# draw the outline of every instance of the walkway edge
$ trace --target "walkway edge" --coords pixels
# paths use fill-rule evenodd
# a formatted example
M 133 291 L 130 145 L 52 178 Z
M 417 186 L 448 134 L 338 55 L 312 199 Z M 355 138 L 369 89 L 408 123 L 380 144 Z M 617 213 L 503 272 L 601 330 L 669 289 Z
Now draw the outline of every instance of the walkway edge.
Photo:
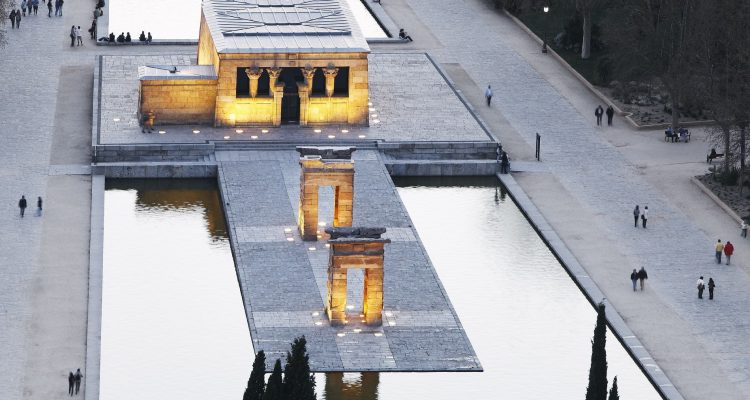
M 729 206 L 708 188 L 699 180 L 695 177 L 691 177 L 691 181 L 702 191 L 710 198 L 731 217 L 739 224 L 743 222 L 742 218 Z
M 103 266 L 104 216 L 104 203 L 105 181 L 104 175 L 92 175 L 91 185 L 92 189 L 91 198 L 90 243 L 88 288 L 87 323 L 85 377 L 85 400 L 98 400 L 100 392 L 101 331 L 102 313 L 102 288 Z
M 607 301 L 603 293 L 555 231 L 525 192 L 510 174 L 497 174 L 498 178 L 505 187 L 513 200 L 539 235 L 592 305 L 596 304 L 603 300 L 607 303 L 606 312 L 607 322 L 612 332 L 662 397 L 669 400 L 685 400 L 635 335 L 630 329 L 612 304 Z

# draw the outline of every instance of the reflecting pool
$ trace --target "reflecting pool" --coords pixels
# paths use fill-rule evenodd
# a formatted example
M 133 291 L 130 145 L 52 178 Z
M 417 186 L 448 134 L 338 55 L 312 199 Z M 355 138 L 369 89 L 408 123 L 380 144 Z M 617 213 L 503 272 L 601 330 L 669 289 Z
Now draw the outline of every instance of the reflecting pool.
M 317 374 L 317 398 L 329 400 L 474 399 L 582 399 L 586 389 L 595 312 L 519 210 L 494 180 L 463 178 L 459 180 L 397 180 L 399 192 L 486 372 L 478 373 L 339 373 Z M 105 198 L 105 256 L 102 342 L 101 399 L 105 400 L 137 398 L 148 399 L 240 399 L 250 373 L 252 350 L 218 196 L 212 182 L 187 180 L 108 180 Z M 611 333 L 607 338 L 610 379 L 617 374 L 621 398 L 647 400 L 661 398 Z
M 141 31 L 151 32 L 154 39 L 189 39 L 198 40 L 201 10 L 201 0 L 109 0 L 108 5 L 109 31 L 117 35 L 121 32 L 129 32 L 136 42 Z M 346 0 L 365 37 L 370 38 L 383 38 L 388 37 L 361 0 Z M 104 32 L 99 36 L 106 36 Z

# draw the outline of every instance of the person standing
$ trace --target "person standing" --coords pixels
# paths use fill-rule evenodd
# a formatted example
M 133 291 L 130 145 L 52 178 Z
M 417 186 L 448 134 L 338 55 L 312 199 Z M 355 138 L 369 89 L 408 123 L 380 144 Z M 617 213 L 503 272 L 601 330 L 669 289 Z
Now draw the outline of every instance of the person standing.
M 648 206 L 645 206 L 643 211 L 641 215 L 642 222 L 642 226 L 645 230 L 646 228 L 648 216 Z
M 22 195 L 22 196 L 18 203 L 18 206 L 20 210 L 20 215 L 23 219 L 25 211 L 25 210 L 27 206 L 27 200 L 26 200 L 24 195 Z
M 640 289 L 644 291 L 644 282 L 647 278 L 648 280 L 648 275 L 643 265 L 639 271 L 638 270 L 637 277 L 640 282 Z
M 60 0 L 55 0 L 55 16 L 59 16 L 58 15 L 60 11 Z
M 24 16 L 26 16 L 27 5 L 27 1 L 26 0 L 22 0 L 21 4 L 22 14 Z
M 485 92 L 485 96 L 488 108 L 491 104 L 491 100 L 493 95 L 490 84 L 489 86 L 488 84 L 486 91 Z
M 597 120 L 597 126 L 601 126 L 602 118 L 604 111 L 601 105 L 600 106 L 599 104 L 595 110 L 596 122 Z
M 69 387 L 68 392 L 71 397 L 74 393 L 75 378 L 73 373 L 71 370 L 69 373 L 68 379 Z
M 59 0 L 59 16 L 62 17 L 63 15 L 63 10 L 64 0 Z
M 78 46 L 83 46 L 82 33 L 81 27 L 79 26 L 77 26 L 75 30 L 76 37 Z
M 705 287 L 703 279 L 703 276 L 700 276 L 697 282 L 698 296 L 699 299 L 702 299 L 703 292 Z
M 721 261 L 722 253 L 724 249 L 724 245 L 722 244 L 720 239 L 719 239 L 715 247 L 715 256 L 717 264 L 721 264 Z
M 38 13 L 39 4 L 39 0 L 33 0 L 33 7 L 34 15 L 36 16 Z
M 37 216 L 41 216 L 42 212 L 42 208 L 43 202 L 41 197 L 39 195 L 37 202 Z
M 48 17 L 51 18 L 52 16 L 52 8 L 53 8 L 52 4 L 52 0 L 48 0 L 47 4 L 48 12 Z
M 79 392 L 82 380 L 82 376 L 83 376 L 80 370 L 80 368 L 78 368 L 75 374 L 75 394 L 77 395 Z
M 726 265 L 730 265 L 730 260 L 733 253 L 734 247 L 729 240 L 726 244 L 724 247 L 724 253 L 726 257 Z
M 632 284 L 633 291 L 636 291 L 636 288 L 638 280 L 638 273 L 636 269 L 633 269 L 632 273 L 631 273 L 630 277 Z
M 608 126 L 612 126 L 613 118 L 614 114 L 614 110 L 612 106 L 610 105 L 609 105 L 606 110 L 606 114 L 608 119 Z
M 501 157 L 501 173 L 506 175 L 509 171 L 509 159 L 507 154 L 504 150 Z
M 745 221 L 743 220 L 741 223 L 740 229 L 741 231 L 741 235 L 743 238 L 747 238 L 747 225 Z
M 70 46 L 72 47 L 75 45 L 76 37 L 76 28 L 74 24 L 71 28 L 69 35 L 71 42 Z
M 16 15 L 15 13 L 16 23 L 16 28 L 19 29 L 20 29 L 21 18 L 21 11 L 17 9 L 16 10 Z
M 713 300 L 714 294 L 714 289 L 716 286 L 714 280 L 711 278 L 709 278 L 708 286 L 709 292 L 709 300 Z
M 634 223 L 634 227 L 638 228 L 638 220 L 640 216 L 640 210 L 638 205 L 636 205 L 634 210 L 633 211 Z
M 11 10 L 11 11 L 8 18 L 10 19 L 12 25 L 12 29 L 15 29 L 15 10 Z

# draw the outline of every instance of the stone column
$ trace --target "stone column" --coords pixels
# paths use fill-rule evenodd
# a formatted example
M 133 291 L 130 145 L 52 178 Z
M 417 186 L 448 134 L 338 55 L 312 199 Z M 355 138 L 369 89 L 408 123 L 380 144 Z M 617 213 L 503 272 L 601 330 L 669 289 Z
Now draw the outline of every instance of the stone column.
M 274 100 L 273 105 L 274 103 L 273 126 L 281 126 L 281 108 L 283 96 L 283 82 L 280 86 L 278 80 L 282 69 L 278 67 L 266 68 L 269 75 L 269 86 Z
M 326 310 L 329 320 L 332 325 L 339 325 L 345 323 L 346 319 L 346 308 L 347 282 L 347 269 L 340 267 L 334 258 L 335 258 L 332 251 L 329 256 L 329 262 L 327 286 L 327 293 Z
M 270 68 L 266 68 L 266 70 L 269 76 L 269 86 L 273 91 L 273 89 L 276 85 L 281 72 L 281 68 L 277 67 L 272 67 Z
M 384 273 L 382 255 L 379 264 L 365 269 L 364 289 L 363 310 L 365 317 L 365 323 L 369 325 L 378 325 L 382 324 L 383 296 L 383 283 Z M 380 250 L 382 251 L 384 245 L 380 244 Z
M 249 89 L 250 95 L 254 99 L 257 95 L 258 85 L 258 81 L 261 75 L 263 70 L 256 66 L 254 66 L 245 69 L 245 72 L 248 77 L 250 81 Z
M 343 178 L 351 181 L 335 187 L 334 198 L 334 214 L 333 227 L 348 227 L 352 226 L 353 214 L 353 174 Z
M 300 182 L 300 197 L 299 220 L 299 228 L 302 239 L 308 241 L 317 239 L 318 207 L 318 197 L 319 187 L 317 183 L 305 170 L 305 165 L 301 160 L 302 170 Z
M 329 98 L 333 95 L 335 78 L 337 75 L 339 69 L 333 66 L 333 64 L 329 64 L 327 68 L 324 69 L 324 71 L 326 82 L 326 94 Z

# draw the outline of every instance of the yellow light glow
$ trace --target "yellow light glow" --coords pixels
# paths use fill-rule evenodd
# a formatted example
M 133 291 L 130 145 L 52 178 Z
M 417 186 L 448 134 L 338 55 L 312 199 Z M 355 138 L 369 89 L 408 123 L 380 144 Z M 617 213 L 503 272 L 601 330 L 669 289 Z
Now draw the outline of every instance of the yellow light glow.
M 345 333 L 338 333 L 337 336 L 340 337 L 344 337 L 345 335 Z
M 330 139 L 333 139 L 337 136 L 333 135 L 328 135 L 329 140 Z
M 113 118 L 114 123 L 115 122 L 119 122 L 120 120 L 120 118 Z
M 366 138 L 366 135 L 360 135 L 357 137 L 361 139 Z
M 369 108 L 370 113 L 371 112 L 375 112 L 377 110 L 374 108 Z
M 378 114 L 372 114 L 371 117 L 376 118 L 378 117 Z
M 258 136 L 257 135 L 253 135 L 252 134 L 251 139 L 258 139 Z
M 320 133 L 323 131 L 320 129 L 314 129 L 314 132 L 316 133 Z
M 392 317 L 392 312 L 389 311 L 384 314 L 388 317 Z
M 195 134 L 201 133 L 200 132 L 200 130 L 196 130 L 198 129 L 191 131 Z
M 352 305 L 348 305 L 345 307 L 349 310 L 355 309 L 354 308 L 354 306 Z
M 245 133 L 244 132 L 244 130 L 242 129 L 236 129 L 235 132 L 239 134 Z
M 327 222 L 319 222 L 318 225 L 322 227 L 326 226 L 327 224 Z
M 267 133 L 270 131 L 267 129 L 262 129 L 261 132 L 263 133 Z
M 364 318 L 364 314 L 360 314 L 360 316 L 359 314 L 360 318 Z
M 229 119 L 231 120 L 235 120 L 235 114 L 231 113 L 233 114 L 229 114 Z
M 292 229 L 290 228 L 286 228 L 285 227 L 284 232 L 288 233 L 292 231 Z
M 290 237 L 289 237 L 285 239 L 288 240 L 286 241 L 293 242 L 294 240 L 294 238 Z
M 315 321 L 315 325 L 320 326 L 322 325 L 322 322 L 321 321 L 317 321 L 316 323 Z
M 352 332 L 356 333 L 360 333 L 362 330 L 358 328 L 352 330 L 354 331 Z
M 321 314 L 318 312 L 314 312 L 313 311 L 312 316 L 318 316 Z
M 314 251 L 317 249 L 314 247 L 309 247 L 308 250 L 310 251 Z
M 368 106 L 372 107 L 370 106 L 374 105 L 370 102 L 368 102 Z
M 374 336 L 378 337 L 382 337 L 383 335 L 384 334 L 380 332 L 376 332 L 375 334 L 374 332 Z
M 389 325 L 391 326 L 395 326 L 396 325 L 395 322 L 391 321 L 389 321 Z
M 325 246 L 326 248 L 330 248 L 330 244 L 326 243 Z
M 345 129 L 343 129 L 342 128 L 341 133 L 349 133 L 349 130 Z
M 230 136 L 224 136 L 225 141 L 226 140 L 230 139 Z

